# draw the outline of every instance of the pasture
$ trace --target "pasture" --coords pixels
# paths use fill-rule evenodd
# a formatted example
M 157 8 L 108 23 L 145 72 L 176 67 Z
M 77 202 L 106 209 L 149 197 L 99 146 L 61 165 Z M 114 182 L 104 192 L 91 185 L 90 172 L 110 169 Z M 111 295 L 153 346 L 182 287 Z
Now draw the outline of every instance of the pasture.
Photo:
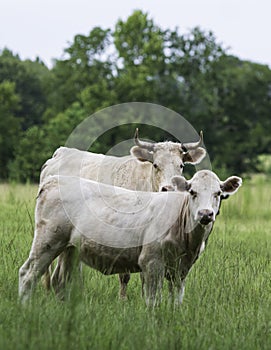
M 262 177 L 245 181 L 237 194 L 223 203 L 205 252 L 196 263 L 187 278 L 186 291 L 183 304 L 180 308 L 173 309 L 166 301 L 168 285 L 164 284 L 163 299 L 161 306 L 153 310 L 147 309 L 141 296 L 141 288 L 139 276 L 133 274 L 128 287 L 128 301 L 118 300 L 118 276 L 106 277 L 85 266 L 83 270 L 83 287 L 77 279 L 70 287 L 70 299 L 62 303 L 51 293 L 47 293 L 40 282 L 29 307 L 22 307 L 17 301 L 18 279 L 18 270 L 28 255 L 33 235 L 35 198 L 38 186 L 28 185 L 0 185 L 0 232 L 1 246 L 0 287 L 0 349 L 36 349 L 160 349 L 252 349 L 271 349 L 271 284 L 270 279 L 271 265 L 271 180 Z

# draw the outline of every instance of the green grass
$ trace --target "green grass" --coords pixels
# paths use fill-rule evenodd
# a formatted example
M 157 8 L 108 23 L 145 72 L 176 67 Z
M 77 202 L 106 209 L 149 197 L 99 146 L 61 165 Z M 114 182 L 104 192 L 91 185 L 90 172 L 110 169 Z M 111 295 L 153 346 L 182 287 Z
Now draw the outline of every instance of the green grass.
M 271 349 L 271 287 L 270 283 L 271 263 L 271 182 L 265 179 L 254 179 L 245 183 L 236 195 L 224 202 L 205 252 L 197 262 L 188 277 L 183 305 L 178 309 L 173 310 L 166 301 L 167 289 L 165 283 L 162 305 L 154 310 L 147 309 L 140 295 L 140 282 L 138 274 L 132 276 L 128 291 L 128 300 L 124 302 L 118 300 L 118 280 L 116 276 L 106 277 L 84 266 L 84 287 L 74 284 L 70 300 L 62 303 L 51 293 L 47 294 L 40 283 L 29 307 L 22 307 L 17 301 L 18 277 L 18 270 L 27 257 L 29 252 L 33 234 L 33 216 L 37 186 L 0 185 L 0 238 L 1 242 L 0 293 L 0 349 L 81 349 L 215 349 L 262 349 Z

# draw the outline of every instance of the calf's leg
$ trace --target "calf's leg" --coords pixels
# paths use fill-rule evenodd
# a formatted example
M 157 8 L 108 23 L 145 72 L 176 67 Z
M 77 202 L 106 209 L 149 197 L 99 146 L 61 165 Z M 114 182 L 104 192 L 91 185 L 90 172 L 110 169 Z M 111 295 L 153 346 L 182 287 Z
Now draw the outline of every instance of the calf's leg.
M 57 265 L 52 275 L 51 282 L 52 287 L 60 299 L 64 299 L 64 294 L 65 288 L 67 284 L 71 279 L 72 273 L 75 266 L 76 265 L 77 266 L 78 261 L 75 261 L 77 256 L 76 247 L 72 246 L 70 246 L 66 248 L 65 249 L 58 257 Z
M 158 305 L 161 301 L 161 292 L 163 284 L 164 272 L 164 266 L 163 264 L 160 260 L 156 259 L 148 262 L 142 266 L 142 270 L 144 285 L 144 293 L 147 306 L 154 306 Z
M 34 289 L 36 284 L 39 279 L 45 272 L 54 259 L 58 256 L 65 247 L 67 243 L 47 240 L 43 239 L 43 240 L 37 238 L 39 235 L 35 235 L 29 257 L 21 267 L 19 270 L 19 297 L 22 303 L 23 302 L 27 301 L 30 297 Z
M 130 279 L 130 274 L 119 274 L 120 290 L 120 291 L 119 295 L 121 299 L 127 299 L 127 286 Z
M 181 305 L 183 300 L 185 288 L 185 281 L 184 279 L 172 280 L 171 278 L 168 282 L 169 291 L 170 301 L 176 305 L 176 306 Z

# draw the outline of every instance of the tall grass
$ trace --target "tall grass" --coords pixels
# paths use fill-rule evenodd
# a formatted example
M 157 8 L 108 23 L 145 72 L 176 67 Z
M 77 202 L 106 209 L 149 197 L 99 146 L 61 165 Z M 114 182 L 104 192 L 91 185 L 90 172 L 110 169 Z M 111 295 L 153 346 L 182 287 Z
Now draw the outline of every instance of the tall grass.
M 18 270 L 28 255 L 33 235 L 33 216 L 37 186 L 0 185 L 0 238 L 1 242 L 0 291 L 0 349 L 147 349 L 271 349 L 271 287 L 270 283 L 271 261 L 271 183 L 266 180 L 246 182 L 235 196 L 224 202 L 205 252 L 196 263 L 188 277 L 183 305 L 178 309 L 172 309 L 167 302 L 167 289 L 165 283 L 162 305 L 154 310 L 147 309 L 140 295 L 140 280 L 137 274 L 132 276 L 128 290 L 128 301 L 122 302 L 118 298 L 118 280 L 116 276 L 106 277 L 86 266 L 83 271 L 84 279 L 83 287 L 74 282 L 70 300 L 61 303 L 52 293 L 47 294 L 40 283 L 29 307 L 23 307 L 17 302 Z

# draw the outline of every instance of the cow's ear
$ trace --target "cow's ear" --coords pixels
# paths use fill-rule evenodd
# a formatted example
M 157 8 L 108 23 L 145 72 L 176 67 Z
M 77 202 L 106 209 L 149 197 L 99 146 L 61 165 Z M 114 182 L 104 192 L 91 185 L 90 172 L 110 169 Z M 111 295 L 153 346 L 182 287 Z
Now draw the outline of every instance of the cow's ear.
M 171 178 L 171 181 L 174 187 L 179 191 L 184 192 L 189 190 L 191 186 L 190 184 L 184 177 L 180 176 L 175 176 Z
M 227 195 L 231 195 L 235 193 L 239 188 L 242 184 L 242 179 L 239 177 L 235 176 L 231 176 L 223 182 L 221 182 L 220 186 L 224 196 Z
M 185 163 L 189 163 L 195 165 L 200 163 L 205 156 L 206 155 L 206 151 L 204 148 L 200 147 L 194 150 L 191 150 L 184 154 L 183 157 L 183 162 Z
M 131 155 L 135 157 L 140 161 L 144 162 L 146 161 L 153 162 L 153 153 L 149 151 L 146 149 L 142 148 L 138 146 L 133 146 L 130 151 Z

